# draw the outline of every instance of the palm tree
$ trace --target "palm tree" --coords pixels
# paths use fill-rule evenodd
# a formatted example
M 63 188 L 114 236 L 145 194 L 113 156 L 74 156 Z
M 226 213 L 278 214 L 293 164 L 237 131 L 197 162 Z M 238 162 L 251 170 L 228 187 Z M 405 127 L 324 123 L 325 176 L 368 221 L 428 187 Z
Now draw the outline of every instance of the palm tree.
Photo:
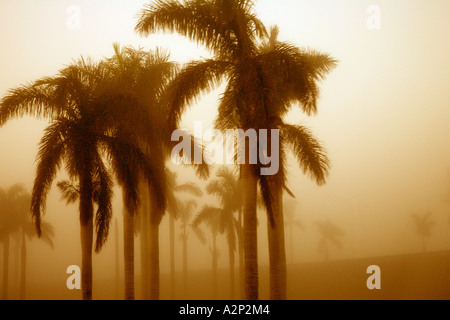
M 46 197 L 59 168 L 63 161 L 71 179 L 79 181 L 80 203 L 80 222 L 82 249 L 82 289 L 83 299 L 92 299 L 92 256 L 94 223 L 93 188 L 95 181 L 99 181 L 101 186 L 98 208 L 95 217 L 95 224 L 97 235 L 95 250 L 100 251 L 108 236 L 111 213 L 112 177 L 106 168 L 105 157 L 108 161 L 111 169 L 126 195 L 125 207 L 133 213 L 139 202 L 139 198 L 136 184 L 142 174 L 152 184 L 152 190 L 158 197 L 158 205 L 164 209 L 165 200 L 155 163 L 150 160 L 138 146 L 135 132 L 142 127 L 148 128 L 147 117 L 138 106 L 138 102 L 132 97 L 118 84 L 117 80 L 104 64 L 82 59 L 62 69 L 55 77 L 47 77 L 9 91 L 0 104 L 0 126 L 12 118 L 26 115 L 49 118 L 51 122 L 46 129 L 40 143 L 37 161 L 37 170 L 32 195 L 31 209 L 38 235 L 41 235 L 41 215 L 45 210 Z
M 293 239 L 293 231 L 294 227 L 298 229 L 303 230 L 304 226 L 301 221 L 297 220 L 295 216 L 296 216 L 296 211 L 297 203 L 294 199 L 284 200 L 284 211 L 286 219 L 285 220 L 285 227 L 288 228 L 289 237 L 289 241 L 290 255 L 291 263 L 293 263 L 293 259 L 294 255 L 293 250 L 294 246 Z
M 8 290 L 9 268 L 9 252 L 10 236 L 18 231 L 20 226 L 18 200 L 24 191 L 23 185 L 17 184 L 6 189 L 0 188 L 0 205 L 1 209 L 0 214 L 0 240 L 3 244 L 3 278 L 2 299 L 4 300 L 8 299 Z
M 209 248 L 211 253 L 212 261 L 212 283 L 213 299 L 217 299 L 217 288 L 218 290 L 217 281 L 218 281 L 217 274 L 217 269 L 218 257 L 219 253 L 217 247 L 217 236 L 224 231 L 221 227 L 221 209 L 218 209 L 211 206 L 205 205 L 202 209 L 196 216 L 192 224 L 193 228 L 201 242 L 206 245 L 206 240 L 200 228 L 198 227 L 202 224 L 206 225 L 209 230 L 210 230 L 212 238 L 212 243 Z
M 429 212 L 422 215 L 419 215 L 415 213 L 411 215 L 415 228 L 416 233 L 421 237 L 422 243 L 422 248 L 423 252 L 427 252 L 426 251 L 425 239 L 430 237 L 432 229 L 435 225 L 435 221 L 431 220 L 432 214 L 433 213 Z
M 169 214 L 169 229 L 170 251 L 170 293 L 173 300 L 175 293 L 175 222 L 180 216 L 182 214 L 189 216 L 191 212 L 196 205 L 196 203 L 191 201 L 192 202 L 183 203 L 176 197 L 175 193 L 185 193 L 196 197 L 200 197 L 204 194 L 195 182 L 187 182 L 183 184 L 177 184 L 177 177 L 176 172 L 168 171 L 168 180 L 169 192 L 167 196 L 168 205 L 167 206 L 167 210 Z M 186 225 L 184 221 L 184 232 L 182 235 L 184 255 L 186 259 L 183 259 L 183 265 L 185 277 L 187 277 L 187 240 Z
M 27 256 L 27 252 L 26 239 L 32 240 L 33 238 L 37 236 L 36 230 L 32 222 L 30 213 L 29 208 L 31 201 L 31 196 L 28 192 L 24 192 L 17 198 L 19 210 L 18 213 L 19 227 L 21 231 L 22 235 L 21 244 L 21 249 L 20 284 L 19 297 L 21 300 L 25 300 L 26 288 L 26 274 Z M 42 234 L 40 238 L 53 249 L 53 243 L 54 229 L 52 225 L 46 222 L 41 222 Z
M 192 226 L 190 222 L 194 210 L 197 206 L 197 202 L 191 199 L 186 202 L 178 203 L 179 215 L 179 219 L 181 223 L 180 227 L 181 231 L 180 237 L 182 242 L 183 262 L 183 289 L 184 295 L 186 298 L 188 291 L 187 277 L 188 275 L 188 242 L 189 230 Z
M 228 75 L 229 80 L 239 92 L 241 98 L 245 97 L 245 100 L 238 104 L 240 113 L 245 115 L 249 113 L 244 102 L 251 102 L 249 94 L 252 89 L 246 90 L 246 84 L 242 78 L 249 70 L 248 59 L 256 49 L 256 37 L 266 35 L 265 28 L 253 12 L 253 2 L 246 0 L 235 1 L 215 0 L 194 0 L 182 2 L 174 0 L 156 2 L 148 5 L 143 9 L 136 28 L 139 33 L 144 35 L 161 30 L 177 32 L 205 46 L 212 51 L 215 57 L 204 61 L 192 62 L 182 71 L 168 91 L 169 95 L 169 121 L 174 124 L 179 121 L 187 105 L 191 103 L 201 93 L 209 90 Z M 253 173 L 254 169 L 252 165 L 242 165 L 242 176 L 245 191 L 243 205 L 243 211 L 246 228 L 244 236 L 246 245 L 246 280 L 247 298 L 256 299 L 258 295 L 258 279 L 256 242 L 256 178 Z M 244 126 L 245 130 L 252 127 L 251 121 L 247 121 Z
M 0 187 L 0 206 L 2 209 L 0 212 L 0 233 L 4 248 L 3 255 L 4 266 L 3 267 L 3 299 L 7 299 L 8 280 L 9 272 L 9 237 L 14 234 L 18 235 L 18 241 L 21 241 L 20 255 L 21 261 L 20 269 L 18 269 L 20 276 L 19 298 L 23 300 L 25 298 L 26 278 L 26 238 L 31 239 L 38 234 L 32 224 L 31 217 L 29 214 L 29 206 L 31 202 L 31 195 L 26 191 L 24 186 L 20 184 L 16 184 L 5 190 Z M 42 221 L 42 239 L 53 248 L 53 243 L 51 239 L 53 235 L 53 227 L 49 224 Z
M 200 94 L 210 90 L 224 79 L 229 80 L 219 105 L 219 116 L 216 123 L 216 128 L 223 129 L 240 128 L 244 130 L 279 129 L 286 138 L 286 143 L 293 144 L 293 151 L 300 156 L 302 166 L 320 184 L 324 182 L 328 164 L 321 147 L 306 128 L 285 124 L 281 120 L 288 110 L 292 103 L 298 102 L 308 115 L 316 113 L 318 90 L 317 81 L 333 68 L 336 63 L 329 56 L 312 51 L 303 51 L 289 44 L 276 42 L 276 32 L 272 33 L 270 39 L 264 26 L 255 14 L 253 2 L 249 0 L 194 0 L 182 2 L 174 0 L 167 0 L 148 5 L 142 11 L 136 30 L 145 35 L 160 30 L 177 32 L 206 46 L 214 54 L 214 58 L 190 63 L 179 74 L 168 90 L 169 121 L 177 123 L 188 105 Z M 269 229 L 272 283 L 271 288 L 274 298 L 285 298 L 285 271 L 284 234 L 282 216 L 281 190 L 284 186 L 284 177 L 282 173 L 270 179 L 260 174 L 262 163 L 250 164 L 250 146 L 242 146 L 246 156 L 240 167 L 240 175 L 244 192 L 243 197 L 245 272 L 246 299 L 254 300 L 258 298 L 258 279 L 256 217 L 257 184 L 259 183 L 268 212 L 270 225 Z M 259 46 L 258 40 L 268 40 L 268 45 Z
M 329 243 L 332 243 L 336 247 L 341 249 L 342 245 L 340 238 L 344 236 L 344 233 L 340 227 L 333 223 L 329 220 L 325 220 L 323 221 L 316 221 L 315 224 L 316 227 L 321 236 L 318 249 L 320 253 L 324 254 L 325 261 L 329 261 Z
M 216 173 L 217 179 L 211 181 L 207 186 L 207 190 L 208 194 L 217 196 L 220 200 L 220 208 L 214 207 L 208 207 L 208 210 L 211 210 L 220 215 L 220 232 L 225 233 L 227 240 L 229 252 L 230 291 L 230 296 L 233 300 L 235 289 L 234 261 L 234 253 L 236 250 L 236 238 L 240 240 L 241 239 L 240 235 L 241 233 L 239 220 L 235 218 L 234 213 L 241 213 L 242 201 L 242 190 L 238 176 L 230 169 L 226 167 L 221 167 Z
M 146 121 L 150 123 L 151 133 L 146 139 L 142 139 L 140 143 L 155 164 L 158 170 L 158 179 L 167 187 L 163 190 L 165 195 L 170 193 L 170 188 L 167 184 L 167 170 L 164 164 L 174 144 L 170 139 L 172 133 L 176 128 L 169 125 L 166 119 L 166 111 L 160 101 L 161 97 L 170 79 L 174 76 L 178 69 L 177 65 L 169 60 L 169 53 L 158 48 L 154 51 L 147 52 L 143 50 L 130 47 L 121 48 L 118 44 L 114 44 L 115 55 L 108 61 L 108 65 L 118 77 L 121 85 L 140 102 L 139 105 L 143 107 L 148 115 Z M 149 191 L 154 187 L 141 184 L 140 192 L 145 200 L 141 209 L 140 223 L 141 235 L 141 267 L 143 271 L 143 299 L 159 299 L 160 278 L 159 255 L 159 227 L 165 212 L 159 204 L 160 200 Z M 134 256 L 130 231 L 124 235 L 128 244 L 125 248 L 126 253 L 125 262 L 128 266 L 126 271 L 127 275 L 125 280 L 130 299 L 134 296 L 132 284 L 134 277 L 130 274 L 134 268 L 132 261 Z M 203 178 L 207 176 L 209 170 L 207 165 L 196 166 L 197 173 Z M 132 218 L 135 214 L 126 214 L 126 225 L 133 225 Z M 193 148 L 200 148 L 191 137 Z

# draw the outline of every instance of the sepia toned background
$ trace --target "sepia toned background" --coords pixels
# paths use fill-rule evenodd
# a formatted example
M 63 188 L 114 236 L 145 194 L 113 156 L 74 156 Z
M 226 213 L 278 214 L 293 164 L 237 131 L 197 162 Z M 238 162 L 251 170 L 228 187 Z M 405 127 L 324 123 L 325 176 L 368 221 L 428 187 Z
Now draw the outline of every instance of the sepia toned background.
M 318 249 L 321 236 L 316 226 L 317 221 L 331 221 L 343 231 L 340 248 L 330 246 L 330 273 L 361 272 L 358 277 L 344 280 L 360 282 L 363 289 L 352 283 L 349 290 L 365 290 L 365 268 L 381 258 L 422 253 L 422 240 L 416 232 L 411 215 L 431 212 L 435 225 L 426 241 L 427 253 L 436 253 L 431 260 L 431 269 L 437 274 L 449 266 L 450 236 L 450 93 L 447 86 L 450 82 L 449 0 L 369 0 L 321 1 L 303 0 L 257 0 L 255 6 L 259 18 L 268 26 L 277 24 L 280 29 L 280 40 L 289 41 L 300 47 L 310 47 L 330 54 L 340 62 L 321 85 L 318 116 L 306 118 L 298 109 L 289 114 L 288 121 L 308 126 L 327 149 L 332 166 L 327 184 L 319 188 L 302 173 L 294 160 L 289 162 L 289 187 L 295 195 L 294 219 L 302 223 L 304 229 L 294 228 L 293 244 L 286 238 L 290 298 L 300 297 L 295 288 L 315 284 L 300 282 L 301 272 L 309 274 L 308 264 L 320 263 L 325 259 Z M 179 36 L 164 34 L 141 38 L 134 31 L 137 13 L 148 1 L 90 0 L 55 1 L 5 0 L 0 2 L 0 98 L 9 89 L 53 73 L 82 55 L 100 59 L 113 55 L 113 42 L 149 49 L 159 46 L 170 50 L 172 60 L 182 62 L 210 56 L 206 50 Z M 66 267 L 81 264 L 78 215 L 77 206 L 66 206 L 55 186 L 48 197 L 45 219 L 55 227 L 54 249 L 36 239 L 28 244 L 27 299 L 80 299 L 80 293 L 66 289 Z M 0 186 L 5 187 L 22 182 L 30 192 L 34 181 L 37 145 L 47 122 L 26 118 L 8 122 L 0 131 Z M 94 256 L 94 297 L 115 300 L 114 231 L 102 252 Z M 211 128 L 216 115 L 218 95 L 223 91 L 222 87 L 200 99 L 183 118 L 183 126 L 191 130 L 195 120 L 203 120 L 205 129 Z M 210 250 L 192 234 L 189 239 L 189 267 L 193 284 L 205 271 L 209 272 Z M 260 211 L 259 250 L 263 298 L 266 288 L 268 259 L 264 212 Z M 168 224 L 165 218 L 160 230 L 162 283 L 161 298 L 167 297 L 168 248 Z M 17 297 L 18 269 L 13 240 L 11 244 L 9 295 L 12 300 Z M 371 15 L 366 11 L 373 4 L 381 9 L 381 29 L 371 30 L 366 24 Z M 193 180 L 204 186 L 194 175 L 192 169 L 177 168 L 179 182 Z M 226 244 L 223 236 L 220 240 L 219 267 L 225 269 L 228 265 Z M 114 214 L 118 221 L 121 234 L 122 201 L 118 190 L 114 199 Z M 80 11 L 80 28 L 70 28 L 71 13 L 66 10 L 75 5 Z M 400 266 L 400 270 L 417 270 L 416 260 L 410 258 Z M 208 282 L 203 287 L 189 297 L 203 299 L 208 296 Z M 398 284 L 392 276 L 389 286 L 397 286 L 398 292 L 407 287 L 407 277 Z M 199 202 L 199 207 L 217 200 L 205 195 Z M 438 293 L 440 298 L 450 298 L 450 291 Z M 181 261 L 181 245 L 176 245 L 177 258 Z M 357 267 L 343 264 L 358 258 Z M 322 278 L 317 286 L 326 286 L 328 280 Z M 139 277 L 139 262 L 135 273 Z M 429 278 L 439 284 L 439 278 Z M 58 177 L 65 178 L 62 171 Z

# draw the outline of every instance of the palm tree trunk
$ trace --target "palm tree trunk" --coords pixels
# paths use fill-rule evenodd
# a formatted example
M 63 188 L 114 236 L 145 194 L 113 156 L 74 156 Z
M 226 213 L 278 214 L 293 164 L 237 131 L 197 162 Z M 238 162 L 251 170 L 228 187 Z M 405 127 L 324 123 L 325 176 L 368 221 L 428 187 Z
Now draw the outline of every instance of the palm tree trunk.
M 150 242 L 149 247 L 149 253 L 150 261 L 149 265 L 150 289 L 150 300 L 160 300 L 160 273 L 159 250 L 159 223 L 150 222 L 149 238 Z
M 92 260 L 93 238 L 93 212 L 92 189 L 92 184 L 89 176 L 85 177 L 80 174 L 80 232 L 82 256 L 82 294 L 83 300 L 92 300 L 92 283 L 93 279 L 92 272 Z
M 217 287 L 218 289 L 217 282 L 217 254 L 216 239 L 216 235 L 213 235 L 213 239 L 212 254 L 212 284 L 213 298 L 214 300 L 217 299 Z
M 123 217 L 124 221 L 124 279 L 125 285 L 124 300 L 135 300 L 134 279 L 134 227 L 134 216 L 124 207 Z
M 25 299 L 26 281 L 26 256 L 27 258 L 26 239 L 25 234 L 26 233 L 22 232 L 22 236 L 21 257 L 20 278 L 20 291 L 19 295 L 21 301 Z
M 119 300 L 120 294 L 120 289 L 119 291 L 120 285 L 120 259 L 119 238 L 119 228 L 117 218 L 115 220 L 115 261 L 116 291 L 116 300 Z
M 186 223 L 184 223 L 183 226 L 183 285 L 184 299 L 187 299 L 187 293 L 188 284 L 187 286 L 188 280 L 188 266 L 187 237 Z
M 229 244 L 229 262 L 230 282 L 230 299 L 233 300 L 235 296 L 235 266 L 234 268 L 235 260 L 233 247 Z
M 140 236 L 140 245 L 141 267 L 141 294 L 143 300 L 150 300 L 150 289 L 149 266 L 149 219 L 148 192 L 147 185 L 142 184 L 140 185 L 141 197 L 142 201 L 140 209 Z
M 2 300 L 7 300 L 8 296 L 8 291 L 9 261 L 9 235 L 7 234 L 3 236 L 3 285 L 2 296 Z
M 242 207 L 239 212 L 238 221 L 238 227 L 237 234 L 238 238 L 239 256 L 239 287 L 240 299 L 244 299 L 245 293 L 244 272 L 244 256 L 243 235 L 243 223 L 242 218 L 243 214 L 242 211 Z
M 170 296 L 172 300 L 174 299 L 175 291 L 175 219 L 173 215 L 169 215 L 169 226 L 170 248 Z
M 268 220 L 268 231 L 270 274 L 270 300 L 286 300 L 287 282 L 286 261 L 284 233 L 284 225 L 282 201 L 282 189 L 276 186 L 272 185 L 271 189 L 273 196 L 272 208 L 273 212 L 274 224 L 272 225 Z
M 253 166 L 248 164 L 243 164 L 241 167 L 241 173 L 243 196 L 244 233 L 243 239 L 244 243 L 244 258 L 245 262 L 244 267 L 245 293 L 245 299 L 250 300 L 258 300 L 259 283 L 258 274 L 257 232 L 257 212 L 256 207 L 257 181 Z

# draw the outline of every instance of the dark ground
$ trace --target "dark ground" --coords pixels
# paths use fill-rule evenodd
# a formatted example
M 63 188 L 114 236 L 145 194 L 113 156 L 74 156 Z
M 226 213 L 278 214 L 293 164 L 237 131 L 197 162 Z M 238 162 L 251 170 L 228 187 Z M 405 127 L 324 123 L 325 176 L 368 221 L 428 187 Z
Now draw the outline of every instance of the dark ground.
M 337 261 L 308 263 L 288 266 L 288 299 L 293 300 L 417 300 L 450 300 L 450 251 L 430 253 L 390 256 Z M 185 296 L 179 285 L 176 290 L 175 300 L 212 300 L 211 271 L 190 272 L 189 285 L 189 294 Z M 80 291 L 71 291 L 66 288 L 66 284 L 59 281 L 57 285 L 39 286 L 35 284 L 29 284 L 27 288 L 27 298 L 37 300 L 61 300 L 80 299 L 81 295 Z M 94 283 L 94 299 L 117 299 L 115 282 L 98 279 Z M 370 265 L 378 265 L 381 270 L 381 290 L 369 290 L 365 284 L 370 275 L 365 272 Z M 219 272 L 219 299 L 230 299 L 228 273 L 225 269 Z M 260 299 L 268 299 L 268 268 L 263 266 L 260 269 Z M 161 278 L 161 298 L 165 300 L 170 299 L 168 288 L 164 285 L 169 284 L 169 275 L 162 273 Z M 139 282 L 136 278 L 136 297 L 140 298 Z M 181 275 L 178 273 L 176 281 L 181 285 Z

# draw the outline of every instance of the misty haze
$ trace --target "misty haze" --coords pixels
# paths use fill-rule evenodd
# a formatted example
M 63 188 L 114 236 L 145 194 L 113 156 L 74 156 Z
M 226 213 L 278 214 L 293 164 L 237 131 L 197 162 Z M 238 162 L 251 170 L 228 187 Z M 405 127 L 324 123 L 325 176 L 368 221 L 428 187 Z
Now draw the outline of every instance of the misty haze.
M 450 299 L 450 90 L 450 44 L 448 40 L 450 4 L 449 0 L 412 1 L 320 0 L 243 0 L 15 1 L 0 1 L 0 38 L 4 44 L 0 53 L 0 287 L 2 300 L 169 300 Z M 253 133 L 245 139 L 223 140 L 218 133 L 231 130 Z

